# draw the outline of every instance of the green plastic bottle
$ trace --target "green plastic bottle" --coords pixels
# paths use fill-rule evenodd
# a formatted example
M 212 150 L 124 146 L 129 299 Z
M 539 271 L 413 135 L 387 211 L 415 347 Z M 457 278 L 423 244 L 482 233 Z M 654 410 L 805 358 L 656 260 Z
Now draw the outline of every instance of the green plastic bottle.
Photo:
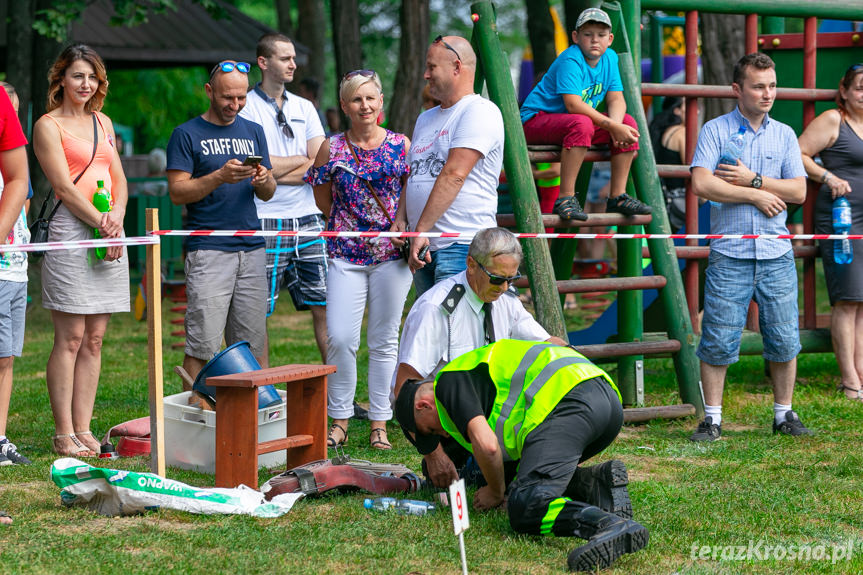
M 92 197 L 92 203 L 97 210 L 102 213 L 110 212 L 112 209 L 111 192 L 104 188 L 104 182 L 101 180 L 97 180 L 97 188 Z M 98 247 L 94 249 L 96 257 L 100 259 L 104 259 L 106 255 L 106 247 Z M 97 239 L 102 238 L 97 228 L 93 229 L 94 238 Z

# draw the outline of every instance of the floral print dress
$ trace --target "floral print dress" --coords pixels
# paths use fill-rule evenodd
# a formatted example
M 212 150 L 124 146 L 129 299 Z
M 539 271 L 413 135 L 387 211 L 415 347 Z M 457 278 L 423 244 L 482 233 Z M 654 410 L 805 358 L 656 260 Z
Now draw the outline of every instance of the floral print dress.
M 330 157 L 327 163 L 319 167 L 312 167 L 305 176 L 305 181 L 314 186 L 332 182 L 332 209 L 325 228 L 329 231 L 389 231 L 390 220 L 395 218 L 402 190 L 402 177 L 409 173 L 404 135 L 387 130 L 382 144 L 375 150 L 364 150 L 353 144 L 359 163 L 355 160 L 347 143 L 345 132 L 330 137 Z M 338 237 L 326 239 L 329 257 L 341 259 L 357 265 L 373 265 L 398 259 L 402 257 L 389 238 L 367 238 Z M 388 218 L 368 189 L 364 180 L 372 186 L 389 214 Z

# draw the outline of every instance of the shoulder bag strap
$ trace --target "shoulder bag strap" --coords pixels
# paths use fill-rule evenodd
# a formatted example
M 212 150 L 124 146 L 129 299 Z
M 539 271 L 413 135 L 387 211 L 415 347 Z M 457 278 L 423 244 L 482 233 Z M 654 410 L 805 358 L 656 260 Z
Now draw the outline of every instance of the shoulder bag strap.
M 98 126 L 96 114 L 95 112 L 92 113 L 94 134 L 94 143 L 91 157 L 88 163 L 82 171 L 73 179 L 73 185 L 77 183 L 93 162 L 97 150 L 98 140 Z M 62 200 L 58 200 L 55 204 L 50 214 L 47 219 L 50 221 L 62 202 Z M 42 209 L 40 211 L 39 218 L 41 218 L 44 213 L 50 194 L 43 203 Z
M 368 180 L 357 176 L 363 182 L 374 198 L 392 227 L 393 221 L 383 203 Z M 353 146 L 346 132 L 345 131 L 344 138 L 346 143 L 358 167 L 360 166 L 360 162 Z

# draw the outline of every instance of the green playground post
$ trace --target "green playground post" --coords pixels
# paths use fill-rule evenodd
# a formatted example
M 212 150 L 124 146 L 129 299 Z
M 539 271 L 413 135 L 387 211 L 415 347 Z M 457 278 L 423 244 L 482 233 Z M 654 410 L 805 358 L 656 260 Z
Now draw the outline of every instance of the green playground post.
M 510 189 L 514 213 L 521 232 L 542 233 L 543 229 L 536 189 L 532 176 L 527 148 L 507 59 L 503 54 L 498 37 L 493 5 L 488 0 L 471 4 L 471 13 L 476 15 L 472 41 L 478 49 L 478 54 L 490 99 L 498 105 L 503 117 L 505 132 L 504 165 Z M 551 334 L 566 339 L 567 335 L 562 308 L 559 303 L 556 284 L 549 279 L 554 277 L 551 259 L 547 242 L 543 239 L 522 239 L 525 256 L 525 261 L 538 322 Z

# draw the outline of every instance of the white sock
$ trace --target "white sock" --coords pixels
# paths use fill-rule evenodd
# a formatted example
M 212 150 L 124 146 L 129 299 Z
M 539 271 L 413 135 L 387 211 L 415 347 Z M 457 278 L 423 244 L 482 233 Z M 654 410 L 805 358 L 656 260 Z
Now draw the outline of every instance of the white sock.
M 712 417 L 712 423 L 716 425 L 721 425 L 722 415 L 722 405 L 714 406 L 709 405 L 705 404 L 705 417 Z
M 7 436 L 4 435 L 0 435 L 0 443 L 2 443 L 7 440 Z
M 778 403 L 774 403 L 773 407 L 774 413 L 774 419 L 777 424 L 784 422 L 786 413 L 792 409 L 792 404 L 784 405 Z

